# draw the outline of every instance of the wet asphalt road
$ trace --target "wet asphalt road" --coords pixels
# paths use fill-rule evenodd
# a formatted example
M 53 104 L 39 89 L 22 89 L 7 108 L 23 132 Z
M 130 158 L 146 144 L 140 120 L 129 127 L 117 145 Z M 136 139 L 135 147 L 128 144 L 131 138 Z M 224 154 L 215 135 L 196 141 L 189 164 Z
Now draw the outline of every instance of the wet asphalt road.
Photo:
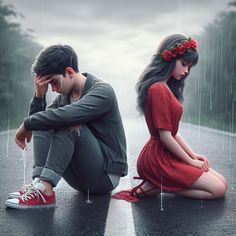
M 236 178 L 235 174 L 236 170 L 236 139 L 235 135 L 230 135 L 225 132 L 220 132 L 188 124 L 181 124 L 180 128 L 180 132 L 193 149 L 195 151 L 207 156 L 213 168 L 225 176 L 228 181 L 229 185 L 228 191 L 225 199 L 208 201 L 193 200 L 170 194 L 163 194 L 163 211 L 161 211 L 161 203 L 160 198 L 146 199 L 142 199 L 138 203 L 132 204 L 122 201 L 111 199 L 109 194 L 102 196 L 90 196 L 92 203 L 87 205 L 86 201 L 88 197 L 69 187 L 62 179 L 55 190 L 57 198 L 57 206 L 55 209 L 33 210 L 17 210 L 6 208 L 5 203 L 9 192 L 19 189 L 23 182 L 23 164 L 21 158 L 22 153 L 14 142 L 14 131 L 10 132 L 4 132 L 0 134 L 0 235 L 97 235 L 167 235 L 186 236 L 190 235 L 201 236 L 213 236 L 236 235 Z M 132 180 L 131 177 L 136 174 L 135 167 L 136 159 L 143 145 L 149 136 L 143 120 L 129 120 L 125 122 L 128 145 L 129 161 L 129 176 L 123 178 L 118 188 L 114 192 L 134 185 L 139 182 Z M 31 182 L 32 156 L 32 146 L 30 145 L 27 152 L 27 162 L 26 179 Z

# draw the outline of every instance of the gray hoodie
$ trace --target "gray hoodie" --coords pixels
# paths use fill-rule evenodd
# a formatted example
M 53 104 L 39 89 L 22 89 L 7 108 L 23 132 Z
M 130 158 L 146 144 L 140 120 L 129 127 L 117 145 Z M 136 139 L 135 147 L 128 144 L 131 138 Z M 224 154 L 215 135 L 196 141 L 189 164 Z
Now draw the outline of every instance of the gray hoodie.
M 128 168 L 127 164 L 126 145 L 126 140 L 121 117 L 119 110 L 116 96 L 112 87 L 107 83 L 102 80 L 97 78 L 91 74 L 87 73 L 82 73 L 87 78 L 80 100 L 70 104 L 70 100 L 69 96 L 58 95 L 51 105 L 46 108 L 46 97 L 41 98 L 34 96 L 30 105 L 29 117 L 24 120 L 24 125 L 27 130 L 45 130 L 67 128 L 76 125 L 84 124 L 88 127 L 97 139 L 99 143 L 106 160 L 104 170 L 111 174 L 122 176 L 127 175 Z

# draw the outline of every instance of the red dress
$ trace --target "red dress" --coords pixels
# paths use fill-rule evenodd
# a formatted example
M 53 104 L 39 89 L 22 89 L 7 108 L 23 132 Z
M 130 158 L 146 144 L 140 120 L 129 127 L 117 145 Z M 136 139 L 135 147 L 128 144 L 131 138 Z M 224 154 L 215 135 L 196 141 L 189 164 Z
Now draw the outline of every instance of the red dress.
M 158 129 L 159 128 L 171 131 L 172 136 L 175 137 L 178 131 L 179 122 L 181 117 L 183 108 L 181 104 L 169 89 L 163 82 L 156 82 L 149 87 L 146 103 L 145 112 L 145 118 L 151 136 L 150 138 L 143 148 L 138 158 L 137 165 L 137 170 L 140 176 L 141 177 L 149 181 L 160 188 L 164 190 L 172 191 L 176 191 L 185 189 L 197 180 L 203 172 L 201 169 L 190 165 L 180 159 L 166 149 L 160 140 Z

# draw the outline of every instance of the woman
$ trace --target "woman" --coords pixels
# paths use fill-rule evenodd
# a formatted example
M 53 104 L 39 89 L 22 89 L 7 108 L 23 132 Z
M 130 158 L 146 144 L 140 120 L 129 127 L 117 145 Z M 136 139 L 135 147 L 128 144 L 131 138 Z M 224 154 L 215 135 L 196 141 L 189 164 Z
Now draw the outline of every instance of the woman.
M 192 66 L 196 65 L 198 60 L 197 43 L 195 39 L 186 37 L 180 34 L 175 34 L 167 37 L 163 40 L 158 49 L 151 62 L 143 72 L 137 85 L 138 100 L 138 107 L 141 113 L 145 115 L 146 122 L 151 136 L 143 148 L 138 158 L 137 165 L 137 170 L 140 177 L 143 181 L 137 186 L 130 190 L 121 192 L 112 196 L 115 198 L 121 198 L 133 202 L 137 201 L 137 198 L 145 196 L 156 196 L 161 190 L 196 199 L 214 199 L 224 197 L 227 188 L 227 184 L 224 177 L 209 167 L 209 162 L 205 156 L 193 152 L 193 151 L 178 132 L 179 123 L 182 113 L 182 107 L 184 83 L 189 73 Z

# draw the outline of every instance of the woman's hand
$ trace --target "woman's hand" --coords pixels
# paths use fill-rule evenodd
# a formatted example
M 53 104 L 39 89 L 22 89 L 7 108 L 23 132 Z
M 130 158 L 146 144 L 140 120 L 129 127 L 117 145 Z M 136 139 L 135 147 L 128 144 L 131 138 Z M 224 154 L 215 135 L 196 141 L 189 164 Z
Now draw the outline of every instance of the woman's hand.
M 207 172 L 209 169 L 209 167 L 207 163 L 202 160 L 194 159 L 192 159 L 190 163 L 190 165 L 194 166 L 201 169 L 205 172 Z
M 209 167 L 209 162 L 207 158 L 203 155 L 202 155 L 195 153 L 194 154 L 192 157 L 194 160 L 200 160 L 207 164 Z
M 50 75 L 48 76 L 36 76 L 35 78 L 35 82 L 36 96 L 38 97 L 42 97 L 47 93 L 48 89 L 48 85 L 51 81 Z

